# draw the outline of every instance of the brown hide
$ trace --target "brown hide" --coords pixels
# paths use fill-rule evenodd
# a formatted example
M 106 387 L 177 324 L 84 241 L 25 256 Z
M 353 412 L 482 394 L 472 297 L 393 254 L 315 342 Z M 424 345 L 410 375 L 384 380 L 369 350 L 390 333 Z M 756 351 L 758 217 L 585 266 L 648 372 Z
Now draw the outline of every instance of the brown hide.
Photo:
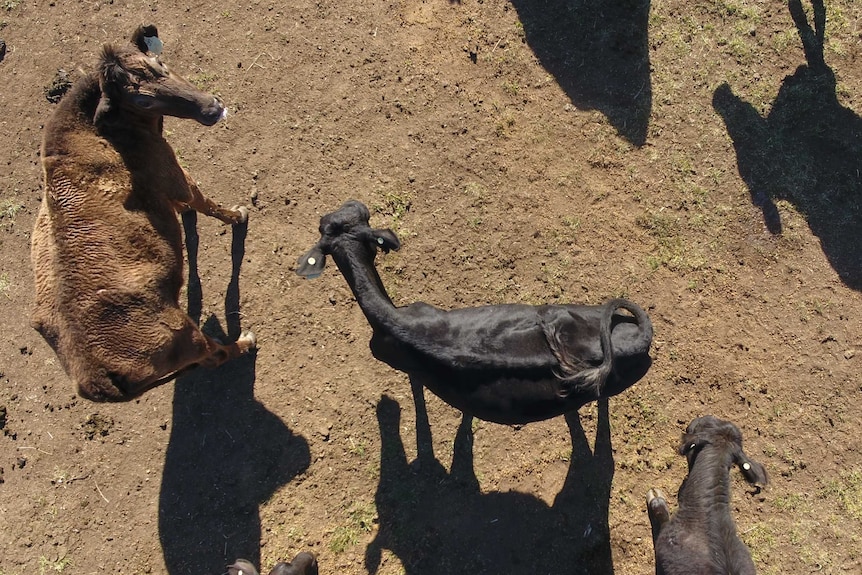
M 182 234 L 176 211 L 192 208 L 232 224 L 246 222 L 246 208 L 223 209 L 205 197 L 178 163 L 174 151 L 161 135 L 162 115 L 190 116 L 205 124 L 223 112 L 222 103 L 167 70 L 156 55 L 140 50 L 142 30 L 154 37 L 155 26 L 136 30 L 132 44 L 122 48 L 104 47 L 99 71 L 79 80 L 46 125 L 42 148 L 44 196 L 32 236 L 32 260 L 35 276 L 36 300 L 31 322 L 53 348 L 81 396 L 98 401 L 124 401 L 173 378 L 181 371 L 196 364 L 215 366 L 254 347 L 254 335 L 245 333 L 237 342 L 225 346 L 202 333 L 178 304 L 183 278 Z M 171 92 L 168 100 L 148 84 L 156 81 Z M 109 58 L 112 73 L 104 73 Z M 193 112 L 208 106 L 197 118 Z M 98 107 L 101 119 L 94 121 Z

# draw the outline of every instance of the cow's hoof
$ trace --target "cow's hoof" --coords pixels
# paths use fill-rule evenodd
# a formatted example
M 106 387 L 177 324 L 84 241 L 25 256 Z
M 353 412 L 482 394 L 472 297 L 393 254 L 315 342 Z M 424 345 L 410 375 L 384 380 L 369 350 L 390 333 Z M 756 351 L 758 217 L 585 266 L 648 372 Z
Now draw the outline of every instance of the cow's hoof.
M 246 352 L 252 349 L 256 349 L 256 338 L 255 334 L 251 331 L 244 331 L 240 336 L 237 341 L 237 345 L 241 348 L 242 352 Z
M 667 499 L 665 493 L 659 489 L 655 488 L 649 490 L 647 494 L 647 505 L 652 506 L 654 501 L 656 501 L 656 505 L 660 505 L 662 503 L 666 503 Z
M 318 566 L 315 555 L 309 552 L 299 552 L 290 563 L 279 562 L 268 575 L 319 575 Z
M 232 210 L 239 213 L 240 217 L 236 223 L 239 224 L 243 224 L 247 222 L 249 215 L 249 211 L 247 207 L 243 206 L 233 206 Z
M 258 575 L 256 568 L 248 561 L 244 559 L 237 559 L 234 564 L 228 566 L 228 575 Z

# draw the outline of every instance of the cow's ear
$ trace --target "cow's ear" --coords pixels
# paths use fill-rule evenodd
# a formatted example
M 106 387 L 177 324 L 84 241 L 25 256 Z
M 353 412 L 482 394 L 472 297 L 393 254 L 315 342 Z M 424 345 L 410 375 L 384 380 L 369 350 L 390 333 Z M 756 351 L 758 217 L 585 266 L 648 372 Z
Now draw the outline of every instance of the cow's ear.
M 297 263 L 296 273 L 301 276 L 307 279 L 313 279 L 319 276 L 322 272 L 326 264 L 325 255 L 318 244 L 300 257 Z
M 743 451 L 741 447 L 735 447 L 733 455 L 735 463 L 749 484 L 764 485 L 768 484 L 768 476 L 763 466 L 759 463 L 749 458 Z
M 94 124 L 97 125 L 107 118 L 116 106 L 121 94 L 121 87 L 125 86 L 130 82 L 129 75 L 123 65 L 117 52 L 113 46 L 107 44 L 102 47 L 98 68 L 98 78 L 101 97 L 94 115 Z
M 400 247 L 400 242 L 397 236 L 389 229 L 371 229 L 372 239 L 377 247 L 387 253 L 391 250 L 397 251 Z
M 694 434 L 684 434 L 679 449 L 679 454 L 688 456 L 697 452 L 711 442 L 707 439 Z
M 132 33 L 131 42 L 143 53 L 151 52 L 155 54 L 160 54 L 162 50 L 162 43 L 158 36 L 158 31 L 156 25 L 141 25 Z

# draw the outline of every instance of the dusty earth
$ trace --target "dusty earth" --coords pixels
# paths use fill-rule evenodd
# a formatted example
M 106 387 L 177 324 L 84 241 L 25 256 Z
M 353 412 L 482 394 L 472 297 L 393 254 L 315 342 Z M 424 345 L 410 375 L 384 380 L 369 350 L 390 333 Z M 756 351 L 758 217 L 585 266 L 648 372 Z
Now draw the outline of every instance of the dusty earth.
M 5 0 L 0 6 L 0 35 L 6 46 L 0 66 L 0 299 L 3 303 L 0 355 L 0 574 L 121 573 L 219 574 L 238 555 L 269 566 L 306 548 L 319 554 L 322 574 L 648 574 L 654 569 L 644 493 L 655 485 L 673 497 L 686 469 L 675 450 L 682 430 L 693 417 L 710 412 L 740 425 L 748 454 L 765 465 L 773 482 L 757 494 L 733 473 L 733 509 L 761 574 L 862 573 L 862 145 L 862 2 L 828 0 L 824 30 L 807 0 L 795 22 L 786 2 L 775 0 L 491 0 L 186 2 Z M 191 223 L 189 307 L 211 333 L 257 332 L 259 352 L 217 370 L 194 372 L 125 405 L 94 404 L 77 398 L 51 351 L 27 322 L 33 299 L 28 240 L 41 195 L 39 148 L 42 126 L 54 107 L 45 96 L 62 68 L 73 79 L 93 63 L 102 43 L 123 40 L 144 21 L 159 25 L 168 64 L 229 103 L 230 118 L 212 128 L 170 118 L 165 129 L 180 158 L 208 194 L 226 205 L 245 202 L 253 209 L 247 229 L 232 230 L 203 216 Z M 295 259 L 317 240 L 318 217 L 353 197 L 373 207 L 372 225 L 396 229 L 404 247 L 377 260 L 395 303 L 423 300 L 446 308 L 498 302 L 598 302 L 621 294 L 647 307 L 655 325 L 654 366 L 643 380 L 605 404 L 585 406 L 578 415 L 515 428 L 476 421 L 474 449 L 450 469 L 460 414 L 427 393 L 437 465 L 416 467 L 416 421 L 407 377 L 372 359 L 367 346 L 370 331 L 344 280 L 333 266 L 313 282 L 294 276 Z

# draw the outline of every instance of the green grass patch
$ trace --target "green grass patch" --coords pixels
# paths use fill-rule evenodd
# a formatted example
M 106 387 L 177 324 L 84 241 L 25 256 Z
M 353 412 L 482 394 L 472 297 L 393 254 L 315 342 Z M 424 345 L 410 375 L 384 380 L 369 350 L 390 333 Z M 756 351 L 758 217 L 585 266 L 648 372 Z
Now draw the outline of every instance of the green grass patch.
M 358 544 L 360 535 L 371 532 L 377 515 L 376 507 L 371 503 L 367 503 L 355 502 L 347 511 L 347 521 L 335 529 L 329 544 L 330 550 L 337 554 L 339 554 L 352 547 Z
M 202 71 L 198 73 L 187 77 L 187 80 L 193 84 L 197 88 L 202 91 L 209 92 L 213 91 L 216 82 L 220 77 L 216 74 Z
M 844 512 L 857 521 L 862 521 L 862 469 L 856 469 L 851 471 L 843 473 L 837 478 L 829 480 L 821 491 L 821 497 L 836 500 Z
M 24 207 L 23 205 L 11 199 L 0 200 L 0 220 L 8 220 L 13 225 L 17 215 Z
M 57 559 L 56 561 L 52 561 L 43 556 L 39 557 L 39 565 L 40 575 L 48 575 L 52 573 L 63 573 L 67 567 L 71 566 L 71 560 L 65 557 Z
M 412 204 L 412 198 L 410 192 L 404 191 L 377 191 L 379 198 L 372 206 L 374 211 L 379 214 L 391 218 L 393 227 L 399 223 L 410 209 Z

